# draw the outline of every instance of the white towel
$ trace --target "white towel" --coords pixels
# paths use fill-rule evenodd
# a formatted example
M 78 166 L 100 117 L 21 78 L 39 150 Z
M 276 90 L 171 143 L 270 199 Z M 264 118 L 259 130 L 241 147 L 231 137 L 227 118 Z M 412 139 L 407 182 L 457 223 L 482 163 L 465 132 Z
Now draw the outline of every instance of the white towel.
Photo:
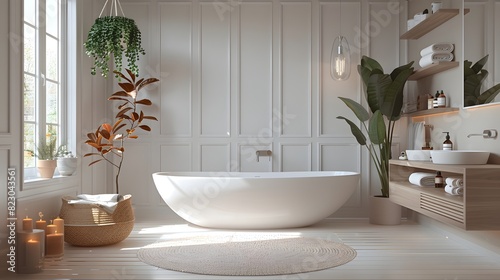
M 455 56 L 451 53 L 441 52 L 433 52 L 435 53 L 431 53 L 424 56 L 420 59 L 419 64 L 422 68 L 430 65 L 436 62 L 447 61 L 445 62 L 453 61 L 454 57 Z
M 411 129 L 407 130 L 409 131 L 409 147 L 410 147 L 415 150 L 418 150 L 423 149 L 421 148 L 425 146 L 425 122 L 413 122 L 411 125 Z
M 452 195 L 463 195 L 463 187 L 457 187 L 449 185 L 446 185 L 445 188 L 445 192 Z
M 463 180 L 462 178 L 454 177 L 447 177 L 445 181 L 447 185 L 449 185 L 453 187 L 463 187 Z
M 92 195 L 86 194 L 82 194 L 77 196 L 78 199 L 70 200 L 69 199 L 68 204 L 89 204 L 101 206 L 107 213 L 112 214 L 114 211 L 119 201 L 123 200 L 123 196 L 116 194 L 104 194 Z
M 454 49 L 454 44 L 450 43 L 448 43 L 442 42 L 444 43 L 439 43 L 433 44 L 421 50 L 420 55 L 423 57 L 429 54 L 439 52 L 444 52 L 451 53 Z
M 435 174 L 431 173 L 421 172 L 415 172 L 410 175 L 409 180 L 410 183 L 418 186 L 427 187 L 434 187 L 435 185 Z

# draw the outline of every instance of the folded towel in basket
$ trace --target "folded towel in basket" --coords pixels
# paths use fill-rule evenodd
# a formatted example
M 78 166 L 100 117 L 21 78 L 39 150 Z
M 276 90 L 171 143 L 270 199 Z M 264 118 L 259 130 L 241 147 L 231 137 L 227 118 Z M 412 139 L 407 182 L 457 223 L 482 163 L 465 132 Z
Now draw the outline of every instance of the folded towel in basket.
M 455 56 L 451 53 L 441 52 L 434 52 L 436 53 L 431 53 L 422 57 L 419 62 L 420 67 L 425 67 L 430 65 L 436 62 L 438 62 L 447 61 L 445 62 L 453 61 L 454 57 Z
M 103 194 L 93 195 L 85 194 L 76 195 L 78 199 L 73 199 L 68 201 L 68 204 L 89 204 L 101 206 L 107 213 L 112 214 L 114 211 L 119 201 L 123 200 L 123 196 L 116 194 Z
M 421 172 L 416 172 L 411 174 L 409 178 L 409 182 L 415 185 L 426 187 L 435 186 L 435 174 L 431 173 Z
M 447 185 L 449 185 L 453 187 L 463 187 L 463 180 L 462 178 L 454 177 L 447 177 L 445 181 Z
M 429 54 L 439 52 L 444 52 L 451 53 L 454 49 L 454 44 L 450 43 L 435 43 L 421 50 L 420 55 L 423 57 Z

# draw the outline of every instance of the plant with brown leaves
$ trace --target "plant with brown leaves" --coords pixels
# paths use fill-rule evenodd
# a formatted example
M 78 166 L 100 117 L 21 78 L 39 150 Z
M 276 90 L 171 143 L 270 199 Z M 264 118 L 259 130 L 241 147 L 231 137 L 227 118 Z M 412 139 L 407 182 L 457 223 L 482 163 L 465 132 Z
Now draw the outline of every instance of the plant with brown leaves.
M 89 145 L 98 152 L 86 153 L 83 157 L 92 156 L 98 156 L 100 158 L 91 162 L 89 166 L 104 160 L 117 168 L 115 180 L 116 188 L 116 193 L 119 193 L 119 178 L 124 158 L 124 144 L 127 139 L 136 139 L 139 137 L 134 133 L 139 129 L 146 131 L 151 131 L 151 127 L 142 122 L 146 120 L 152 120 L 157 121 L 157 117 L 145 115 L 143 111 L 138 109 L 138 105 L 151 106 L 152 102 L 148 99 L 139 99 L 139 91 L 147 85 L 160 81 L 156 78 L 140 79 L 136 82 L 136 77 L 128 68 L 126 70 L 130 77 L 126 77 L 123 73 L 116 71 L 113 72 L 120 78 L 127 82 L 118 83 L 122 90 L 116 92 L 108 98 L 108 100 L 117 101 L 121 103 L 118 107 L 118 112 L 115 117 L 116 120 L 114 124 L 106 123 L 100 125 L 95 132 L 87 134 L 88 139 L 85 143 Z

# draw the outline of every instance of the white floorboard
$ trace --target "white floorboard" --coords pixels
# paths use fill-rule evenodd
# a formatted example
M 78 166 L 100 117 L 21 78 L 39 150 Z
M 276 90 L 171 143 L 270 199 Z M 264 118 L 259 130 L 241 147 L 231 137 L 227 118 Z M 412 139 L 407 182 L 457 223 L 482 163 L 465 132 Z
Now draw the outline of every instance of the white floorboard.
M 77 247 L 65 244 L 65 255 L 61 261 L 45 262 L 42 273 L 27 275 L 20 275 L 3 271 L 1 279 L 356 279 L 441 280 L 456 280 L 463 279 L 472 280 L 491 279 L 500 280 L 500 256 L 488 254 L 457 239 L 453 239 L 427 227 L 408 222 L 398 226 L 379 226 L 371 225 L 365 220 L 347 220 L 331 219 L 311 227 L 295 229 L 277 230 L 271 231 L 299 234 L 305 236 L 323 238 L 343 242 L 357 250 L 357 257 L 351 262 L 339 267 L 310 273 L 263 277 L 232 277 L 210 276 L 183 273 L 161 269 L 140 262 L 136 256 L 136 252 L 141 247 L 163 239 L 192 234 L 202 231 L 215 231 L 188 225 L 182 221 L 160 222 L 141 222 L 136 224 L 132 233 L 125 241 L 111 246 L 91 248 Z

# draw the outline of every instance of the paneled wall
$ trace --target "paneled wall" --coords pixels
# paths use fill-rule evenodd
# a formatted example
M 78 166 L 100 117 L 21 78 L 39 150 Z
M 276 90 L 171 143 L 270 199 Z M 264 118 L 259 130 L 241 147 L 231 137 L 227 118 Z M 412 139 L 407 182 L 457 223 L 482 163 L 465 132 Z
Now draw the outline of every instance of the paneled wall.
M 373 55 L 389 69 L 399 66 L 399 13 L 393 13 L 394 1 L 341 1 L 310 1 L 152 1 L 121 1 L 125 14 L 135 19 L 142 32 L 143 42 L 147 54 L 140 62 L 141 76 L 156 76 L 162 81 L 145 93 L 155 104 L 151 110 L 159 119 L 150 134 L 144 134 L 136 141 L 127 143 L 127 159 L 121 179 L 121 192 L 133 194 L 138 218 L 168 217 L 174 214 L 161 202 L 150 175 L 158 171 L 260 171 L 264 172 L 326 170 L 348 170 L 362 173 L 362 182 L 349 202 L 336 215 L 340 216 L 359 217 L 366 215 L 366 200 L 371 186 L 378 189 L 376 176 L 370 174 L 369 159 L 364 150 L 358 145 L 344 122 L 336 119 L 338 115 L 354 117 L 337 97 L 342 96 L 360 100 L 364 99 L 361 84 L 356 68 L 362 54 Z M 350 79 L 344 82 L 333 81 L 329 74 L 329 63 L 332 41 L 340 32 L 349 39 L 352 50 L 352 71 Z M 256 150 L 272 150 L 272 157 L 256 159 Z

